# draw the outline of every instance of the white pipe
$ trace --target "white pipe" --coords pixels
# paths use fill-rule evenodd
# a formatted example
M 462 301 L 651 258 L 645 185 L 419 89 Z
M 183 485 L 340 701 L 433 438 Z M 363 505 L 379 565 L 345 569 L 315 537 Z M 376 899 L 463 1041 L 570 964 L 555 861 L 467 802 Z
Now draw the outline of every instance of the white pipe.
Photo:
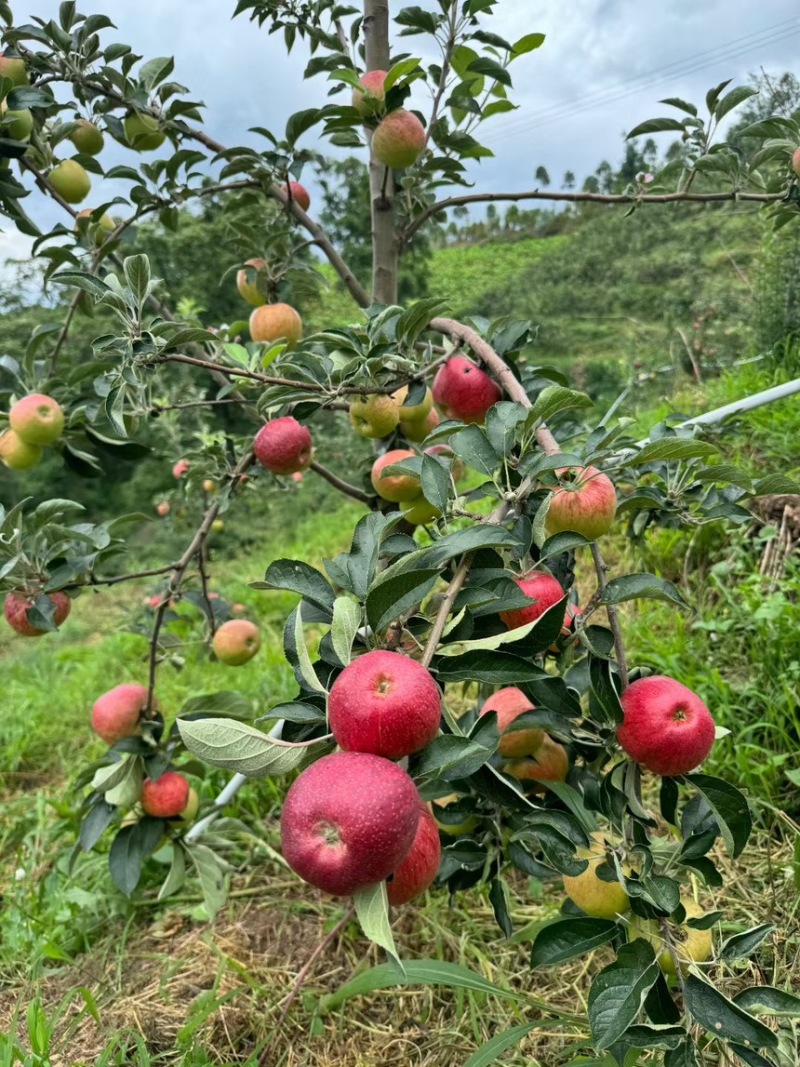
M 791 381 L 747 397 L 688 420 L 680 424 L 681 427 L 715 424 L 734 414 L 749 411 L 800 392 L 800 378 Z

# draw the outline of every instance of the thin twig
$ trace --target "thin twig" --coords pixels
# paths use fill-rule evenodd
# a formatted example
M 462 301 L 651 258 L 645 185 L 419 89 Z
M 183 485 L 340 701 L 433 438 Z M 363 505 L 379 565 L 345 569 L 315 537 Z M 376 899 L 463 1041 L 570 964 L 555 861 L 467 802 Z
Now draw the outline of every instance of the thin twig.
M 216 632 L 216 620 L 213 605 L 209 594 L 208 583 L 207 563 L 208 557 L 208 549 L 207 540 L 204 539 L 198 548 L 197 555 L 198 568 L 201 585 L 202 595 L 206 605 L 210 635 L 212 640 Z
M 142 578 L 158 576 L 173 571 L 178 564 L 174 562 L 155 568 L 104 578 L 100 578 L 90 575 L 85 582 L 75 582 L 62 587 L 65 590 L 75 589 L 96 586 L 110 586 Z
M 629 676 L 621 628 L 617 609 L 615 605 L 606 604 L 605 607 L 614 639 L 615 652 L 621 685 L 623 690 L 627 688 L 629 681 Z M 607 586 L 606 569 L 599 546 L 596 542 L 592 542 L 591 549 L 597 575 L 601 598 Z
M 331 471 L 315 461 L 310 464 L 310 469 L 319 475 L 341 492 L 364 504 L 370 505 L 374 502 L 374 498 L 356 487 L 351 485 L 340 478 Z

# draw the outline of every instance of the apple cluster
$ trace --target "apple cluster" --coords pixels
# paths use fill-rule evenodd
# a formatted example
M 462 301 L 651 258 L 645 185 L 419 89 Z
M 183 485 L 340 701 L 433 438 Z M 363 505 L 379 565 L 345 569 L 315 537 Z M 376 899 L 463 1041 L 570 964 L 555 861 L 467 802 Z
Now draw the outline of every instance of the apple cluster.
M 385 167 L 392 169 L 403 169 L 413 166 L 423 153 L 427 139 L 425 128 L 416 114 L 399 107 L 386 113 L 385 70 L 376 69 L 365 72 L 359 79 L 359 87 L 353 89 L 352 104 L 362 118 L 372 129 L 372 145 L 375 156 Z

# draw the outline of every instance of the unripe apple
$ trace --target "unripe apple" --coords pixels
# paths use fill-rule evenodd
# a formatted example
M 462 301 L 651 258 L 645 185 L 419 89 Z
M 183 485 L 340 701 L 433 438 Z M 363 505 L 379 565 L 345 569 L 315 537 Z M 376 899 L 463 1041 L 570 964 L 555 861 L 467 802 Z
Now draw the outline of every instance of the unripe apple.
M 131 111 L 126 117 L 123 122 L 125 137 L 130 147 L 137 151 L 142 152 L 152 151 L 160 147 L 164 143 L 166 136 L 158 121 L 154 116 Z
M 413 422 L 407 421 L 401 423 L 402 432 L 408 440 L 416 443 L 424 440 L 440 423 L 440 418 L 438 412 L 432 408 L 426 417 L 422 420 Z
M 41 446 L 28 444 L 24 441 L 13 430 L 9 430 L 0 435 L 0 459 L 6 467 L 12 470 L 25 470 L 36 466 L 41 460 L 43 453 Z
M 445 444 L 437 444 L 424 449 L 424 454 L 441 457 L 449 462 L 453 479 L 457 482 L 462 478 L 465 473 L 465 467 L 463 462 L 455 453 L 451 447 Z
M 237 272 L 236 282 L 239 293 L 248 303 L 260 307 L 266 303 L 266 298 L 259 290 L 254 275 L 266 268 L 266 260 L 258 258 L 253 258 L 246 261 L 245 267 Z M 248 267 L 253 269 L 248 272 Z
M 255 436 L 253 447 L 257 461 L 266 469 L 275 475 L 288 475 L 307 469 L 312 461 L 313 453 L 312 437 L 308 429 L 292 416 L 284 416 L 267 422 Z
M 221 533 L 225 529 L 225 525 L 224 520 L 218 518 L 213 520 L 210 527 L 212 532 L 217 533 Z
M 404 109 L 400 108 L 385 116 L 374 131 L 372 139 L 372 145 L 375 157 L 385 166 L 394 169 L 402 169 L 412 166 L 419 158 L 425 146 L 426 135 L 424 127 L 416 115 Z
M 51 444 L 62 436 L 65 421 L 63 410 L 53 398 L 41 393 L 32 393 L 22 398 L 13 404 L 9 412 L 9 425 L 19 438 L 27 444 L 44 446 Z
M 570 899 L 588 915 L 597 918 L 613 919 L 629 910 L 630 902 L 624 887 L 617 881 L 609 882 L 599 877 L 597 870 L 606 860 L 606 848 L 603 835 L 598 832 L 592 834 L 592 843 L 589 848 L 579 848 L 576 853 L 577 858 L 589 860 L 586 870 L 577 876 L 563 876 L 564 889 Z
M 173 476 L 176 480 L 180 480 L 190 469 L 190 462 L 184 458 L 175 463 L 172 469 Z
M 382 757 L 362 752 L 337 752 L 323 757 L 304 770 L 291 786 L 285 798 L 281 815 L 281 837 L 283 854 L 290 867 L 305 881 L 333 895 L 347 896 L 382 881 L 395 871 L 413 844 L 420 815 L 419 794 L 410 776 L 396 764 Z
M 433 384 L 433 398 L 445 418 L 459 420 L 466 423 L 483 423 L 489 409 L 502 398 L 502 392 L 498 385 L 482 370 L 468 359 L 458 356 L 450 359 L 438 371 Z
M 157 504 L 156 509 L 157 514 L 161 517 L 165 517 L 169 515 L 171 507 L 168 501 L 162 501 Z
M 225 621 L 216 631 L 213 641 L 213 650 L 219 660 L 226 665 L 235 666 L 240 666 L 246 663 L 255 656 L 260 647 L 261 641 L 259 630 L 251 621 L 243 619 Z
M 89 218 L 89 222 L 86 229 L 86 235 L 93 245 L 100 245 L 106 237 L 113 232 L 116 226 L 112 217 L 105 213 L 96 221 L 92 220 L 93 213 L 92 209 L 83 209 L 76 215 L 76 219 Z
M 0 125 L 3 131 L 3 136 L 20 141 L 26 141 L 30 136 L 33 129 L 33 114 L 29 109 L 15 110 L 8 110 L 5 101 L 0 101 Z
M 29 78 L 25 66 L 24 60 L 18 57 L 11 56 L 6 53 L 0 53 L 0 77 L 6 78 L 11 80 L 14 87 L 17 87 L 29 84 Z
M 393 759 L 398 759 L 421 750 L 437 735 L 441 716 L 441 697 L 439 689 L 428 670 L 415 660 L 396 652 L 375 649 L 358 657 L 345 667 L 331 687 L 328 703 L 328 713 L 330 729 L 338 745 L 345 750 L 371 753 Z
M 669 926 L 669 933 L 682 973 L 687 973 L 692 963 L 702 963 L 708 961 L 713 953 L 713 934 L 711 929 L 702 930 L 687 926 L 679 926 L 667 921 Z M 629 940 L 640 938 L 649 942 L 656 954 L 657 960 L 663 973 L 672 977 L 676 976 L 675 961 L 661 930 L 661 924 L 656 920 L 647 920 L 632 914 L 629 929 Z M 704 914 L 704 910 L 693 901 L 682 901 L 687 918 L 698 918 Z
M 292 201 L 293 199 L 305 213 L 310 209 L 310 196 L 308 192 L 302 184 L 291 180 L 288 184 L 283 186 L 284 192 L 288 192 Z
M 796 176 L 800 177 L 800 146 L 794 152 L 792 156 L 792 169 Z
M 140 799 L 143 811 L 150 816 L 162 818 L 173 818 L 182 814 L 188 806 L 190 795 L 190 784 L 184 775 L 174 771 L 166 771 L 156 780 L 144 779 Z
M 469 815 L 459 823 L 450 823 L 436 818 L 437 809 L 447 809 L 450 805 L 455 804 L 462 798 L 458 794 L 454 793 L 441 798 L 433 799 L 433 808 L 434 818 L 439 829 L 450 836 L 457 836 L 470 833 L 477 826 L 478 820 L 476 816 Z
M 541 571 L 534 570 L 523 578 L 514 580 L 524 595 L 535 599 L 534 603 L 526 607 L 500 612 L 500 617 L 509 630 L 520 627 L 539 618 L 551 607 L 565 597 L 564 590 L 555 578 Z
M 301 317 L 293 307 L 285 303 L 277 303 L 258 307 L 250 314 L 249 327 L 252 341 L 271 343 L 282 339 L 292 346 L 301 340 L 303 335 L 303 326 Z
M 535 783 L 529 791 L 540 794 L 546 792 L 546 787 L 543 783 L 550 781 L 564 781 L 568 775 L 569 763 L 566 749 L 545 733 L 541 744 L 533 756 L 509 761 L 503 765 L 503 770 L 524 783 L 531 782 Z
M 215 491 L 216 486 L 214 481 L 210 479 L 205 479 L 202 484 L 202 488 L 205 493 L 211 493 Z
M 435 879 L 441 862 L 441 846 L 436 822 L 427 805 L 420 798 L 420 812 L 416 833 L 410 849 L 394 872 L 387 886 L 387 894 L 389 905 L 396 906 L 405 904 L 425 891 Z
M 431 389 L 427 388 L 423 399 L 419 404 L 409 406 L 404 403 L 408 394 L 408 386 L 403 386 L 392 395 L 394 400 L 398 407 L 399 418 L 405 433 L 405 423 L 412 423 L 425 422 L 433 407 L 433 395 Z
M 715 739 L 715 724 L 708 708 L 694 692 L 672 678 L 655 675 L 634 681 L 622 694 L 621 702 L 625 718 L 617 730 L 618 742 L 628 755 L 646 769 L 663 776 L 685 775 L 700 765 L 710 753 Z
M 389 436 L 397 427 L 399 422 L 398 406 L 390 395 L 373 394 L 356 397 L 351 401 L 349 409 L 349 416 L 351 424 L 358 433 L 367 438 L 376 439 Z
M 84 200 L 91 190 L 91 182 L 88 174 L 81 164 L 75 160 L 69 159 L 57 165 L 48 176 L 48 180 L 55 191 L 69 204 L 77 204 Z
M 610 479 L 596 468 L 590 466 L 561 468 L 556 471 L 560 486 L 552 494 L 545 521 L 547 536 L 567 531 L 576 532 L 593 541 L 607 533 L 613 523 L 617 505 L 616 489 Z
M 498 747 L 498 753 L 502 756 L 510 758 L 523 757 L 535 754 L 544 739 L 544 730 L 538 727 L 516 730 L 508 730 L 509 725 L 521 715 L 534 709 L 534 705 L 518 687 L 507 687 L 497 691 L 486 700 L 479 712 L 481 716 L 492 711 L 496 712 L 498 729 L 501 736 Z
M 39 594 L 30 594 L 23 591 L 16 590 L 7 594 L 4 603 L 4 614 L 9 624 L 17 633 L 27 637 L 39 636 L 47 632 L 38 628 L 28 621 L 27 610 L 33 607 Z M 56 626 L 60 626 L 69 616 L 71 609 L 71 600 L 66 593 L 58 591 L 47 594 L 54 607 L 53 620 Z
M 179 817 L 182 823 L 189 824 L 193 823 L 198 813 L 200 805 L 200 799 L 198 794 L 194 787 L 190 786 L 188 798 L 186 805 Z
M 69 138 L 79 152 L 86 155 L 94 156 L 100 153 L 104 146 L 103 134 L 95 124 L 80 117 Z
M 353 88 L 352 99 L 352 105 L 362 117 L 370 117 L 374 115 L 381 109 L 385 97 L 384 84 L 387 73 L 385 70 L 376 69 L 366 72 L 360 76 L 359 81 L 364 91 Z
M 374 490 L 382 499 L 392 502 L 397 502 L 415 499 L 421 492 L 421 486 L 419 478 L 409 474 L 383 475 L 383 470 L 387 467 L 416 457 L 414 451 L 403 449 L 396 449 L 388 452 L 376 459 L 372 468 L 371 479 Z
M 409 501 L 401 502 L 401 510 L 406 521 L 413 525 L 426 525 L 442 517 L 442 512 L 427 500 L 422 494 Z
M 91 727 L 98 736 L 110 746 L 125 738 L 139 735 L 141 717 L 147 706 L 148 689 L 145 685 L 131 684 L 121 684 L 103 694 L 94 704 L 91 717 Z M 156 605 L 160 604 L 161 597 L 155 597 Z M 153 709 L 157 708 L 157 703 L 153 702 Z

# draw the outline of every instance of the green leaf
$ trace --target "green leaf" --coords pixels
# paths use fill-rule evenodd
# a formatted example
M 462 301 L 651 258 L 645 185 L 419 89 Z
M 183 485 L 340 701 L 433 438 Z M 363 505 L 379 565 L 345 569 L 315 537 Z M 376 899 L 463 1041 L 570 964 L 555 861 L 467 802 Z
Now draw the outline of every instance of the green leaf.
M 512 83 L 511 78 L 508 72 L 501 64 L 487 56 L 480 56 L 468 64 L 467 71 L 470 73 L 488 77 L 497 82 L 510 87 Z
M 417 70 L 420 66 L 420 59 L 413 57 L 408 57 L 392 65 L 388 72 L 384 81 L 384 90 L 386 91 L 398 82 Z
M 510 685 L 540 680 L 547 677 L 546 673 L 529 660 L 517 655 L 499 650 L 479 650 L 451 658 L 438 656 L 434 663 L 435 671 L 441 681 L 479 681 L 495 685 Z
M 117 807 L 128 808 L 132 807 L 140 797 L 144 773 L 141 758 L 131 757 L 125 761 L 125 775 L 111 787 L 106 789 L 105 794 L 106 802 Z
M 479 426 L 471 425 L 453 435 L 449 442 L 455 453 L 471 468 L 487 475 L 492 475 L 500 463 L 500 458 L 490 443 L 485 433 Z
M 319 680 L 313 668 L 304 636 L 302 614 L 302 601 L 295 610 L 295 620 L 294 633 L 295 653 L 298 659 L 298 669 L 308 688 L 325 694 L 326 690 Z
M 603 969 L 594 979 L 589 993 L 588 1012 L 594 1046 L 603 1050 L 618 1041 L 640 1013 L 647 994 L 661 974 L 651 946 L 643 940 L 639 939 L 621 947 L 616 961 Z
M 179 891 L 185 882 L 186 868 L 185 854 L 182 845 L 177 842 L 173 842 L 172 863 L 168 874 L 158 892 L 157 900 L 161 901 Z
M 752 829 L 752 819 L 746 798 L 739 790 L 723 780 L 704 774 L 692 774 L 684 776 L 684 780 L 695 787 L 705 798 L 712 810 L 728 852 L 733 858 L 737 858 L 746 846 Z
M 123 264 L 124 272 L 127 283 L 131 290 L 138 306 L 141 307 L 148 296 L 150 283 L 150 268 L 148 259 L 146 255 L 140 254 L 133 256 L 126 257 Z
M 163 835 L 165 821 L 156 818 L 144 817 L 134 825 L 121 828 L 113 841 L 109 854 L 109 868 L 112 880 L 117 888 L 126 896 L 130 897 L 139 883 L 143 861 L 155 848 Z
M 674 1049 L 667 1052 L 664 1058 L 664 1067 L 698 1067 L 698 1063 L 695 1044 L 691 1037 L 687 1035 L 683 1042 Z
M 709 443 L 694 439 L 672 437 L 668 437 L 647 443 L 634 457 L 625 460 L 626 464 L 637 466 L 659 461 L 670 461 L 690 459 L 711 459 L 717 455 L 719 450 Z
M 401 967 L 389 920 L 389 910 L 386 885 L 385 880 L 355 893 L 353 898 L 356 914 L 364 934 L 369 939 L 381 947 L 395 959 Z
M 628 140 L 647 134 L 669 131 L 678 131 L 683 132 L 684 128 L 683 123 L 671 117 L 664 117 L 647 120 L 637 126 L 626 135 Z
M 714 109 L 714 117 L 718 123 L 722 118 L 746 100 L 757 94 L 758 90 L 749 86 L 737 86 L 719 100 Z
M 764 923 L 727 938 L 721 947 L 719 954 L 719 959 L 736 959 L 749 957 L 775 930 L 774 924 Z
M 482 767 L 494 753 L 496 746 L 490 748 L 472 739 L 451 734 L 445 734 L 435 738 L 423 751 L 412 759 L 410 772 L 415 779 L 426 777 L 435 777 L 447 781 L 469 777 Z
M 227 769 L 252 777 L 284 774 L 300 766 L 309 753 L 308 747 L 294 748 L 276 745 L 266 734 L 247 724 L 228 719 L 217 719 L 210 718 L 197 720 L 178 719 L 177 723 L 181 738 L 187 749 L 210 765 Z
M 622 576 L 609 581 L 599 602 L 604 605 L 614 605 L 635 599 L 654 599 L 668 601 L 683 607 L 689 607 L 681 593 L 672 582 L 648 573 L 635 573 Z
M 285 138 L 290 144 L 294 145 L 301 135 L 323 120 L 325 113 L 324 109 L 313 108 L 300 111 L 291 115 L 286 123 Z
M 422 459 L 421 480 L 422 491 L 427 501 L 444 513 L 450 493 L 450 474 L 447 466 L 431 455 L 425 454 Z
M 659 101 L 659 102 L 676 108 L 680 110 L 684 111 L 693 116 L 697 116 L 698 110 L 696 106 L 679 98 L 673 97 Z
M 777 494 L 795 494 L 800 493 L 800 483 L 793 479 L 781 474 L 774 474 L 765 477 L 756 481 L 753 488 L 753 496 L 759 496 Z
M 515 57 L 528 53 L 541 47 L 545 40 L 545 35 L 541 33 L 529 33 L 517 40 L 512 47 L 512 55 Z
M 586 954 L 609 942 L 620 933 L 620 926 L 613 920 L 593 918 L 571 918 L 557 921 L 543 928 L 537 935 L 532 948 L 531 961 L 531 968 L 556 965 Z
M 738 993 L 734 999 L 737 1005 L 751 1013 L 777 1016 L 800 1017 L 800 997 L 784 990 L 769 986 L 753 986 L 745 989 Z
M 352 598 L 345 596 L 340 596 L 335 599 L 333 607 L 333 616 L 331 630 L 331 639 L 336 656 L 343 665 L 348 665 L 351 659 L 353 642 L 361 623 L 361 608 Z
M 684 994 L 686 1008 L 697 1023 L 703 1027 L 713 1036 L 756 1048 L 775 1048 L 778 1044 L 778 1037 L 775 1033 L 713 987 L 691 972 L 685 979 Z
M 546 422 L 563 411 L 576 409 L 581 410 L 593 406 L 593 401 L 584 393 L 557 385 L 550 385 L 542 389 L 531 409 L 528 418 L 528 425 L 532 425 L 536 421 L 541 420 Z
M 75 270 L 66 270 L 52 276 L 51 281 L 73 286 L 86 291 L 99 298 L 109 292 L 109 286 L 88 272 Z
M 334 592 L 330 584 L 320 572 L 303 561 L 288 559 L 280 559 L 271 563 L 265 573 L 264 581 L 270 587 L 292 591 L 326 611 L 332 612 L 335 598 Z
M 192 847 L 184 846 L 200 880 L 205 906 L 209 919 L 212 920 L 225 902 L 227 895 L 226 881 L 223 868 L 218 857 L 210 848 L 201 844 L 192 844 Z
M 378 631 L 408 612 L 422 601 L 439 579 L 439 570 L 430 568 L 395 574 L 373 586 L 367 597 L 366 605 L 367 619 L 373 630 Z

